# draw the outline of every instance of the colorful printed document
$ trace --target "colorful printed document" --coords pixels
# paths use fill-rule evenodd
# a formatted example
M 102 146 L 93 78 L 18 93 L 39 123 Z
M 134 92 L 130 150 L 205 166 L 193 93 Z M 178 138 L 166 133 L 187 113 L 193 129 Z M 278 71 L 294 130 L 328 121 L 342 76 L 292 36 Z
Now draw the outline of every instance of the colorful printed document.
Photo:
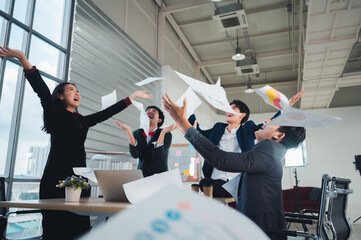
M 190 87 L 189 87 L 183 95 L 175 102 L 178 106 L 183 107 L 183 101 L 185 97 L 187 100 L 187 112 L 186 117 L 189 118 L 201 104 L 202 103 L 201 101 Z
M 257 89 L 255 89 L 255 92 L 260 96 L 261 96 L 266 103 L 280 110 L 287 108 L 289 108 L 289 101 L 285 95 L 273 88 L 268 85 L 267 86 Z
M 146 114 L 144 109 L 143 104 L 133 100 L 132 103 L 140 112 L 140 129 L 141 127 L 144 131 L 147 136 L 149 131 L 149 127 L 150 121 L 148 115 Z
M 179 169 L 177 168 L 169 171 L 154 175 L 134 181 L 129 183 L 123 184 L 123 187 L 128 200 L 133 204 L 137 204 L 154 194 L 155 194 L 161 189 L 167 185 L 172 184 L 176 185 L 180 187 L 183 187 L 180 175 Z
M 149 77 L 139 82 L 135 83 L 135 85 L 140 86 L 151 83 L 152 82 L 159 80 L 162 80 L 166 78 L 154 77 Z
M 79 176 L 85 177 L 94 182 L 94 183 L 98 183 L 97 179 L 95 175 L 94 170 L 90 169 L 91 168 L 78 167 L 74 167 L 73 170 L 76 175 L 81 175 Z
M 321 127 L 325 127 L 330 125 L 341 120 L 341 118 L 327 115 L 319 114 L 307 111 L 297 109 L 293 108 L 289 108 L 282 110 L 282 113 L 278 117 L 274 119 L 269 123 L 267 124 L 274 125 L 290 126 L 303 127 L 312 127 L 316 128 Z
M 102 103 L 101 111 L 102 110 L 103 110 L 112 105 L 116 103 L 116 90 L 113 91 L 113 92 L 107 95 L 101 97 Z
M 194 91 L 197 93 L 205 100 L 214 107 L 220 110 L 231 113 L 236 114 L 230 106 L 224 89 L 220 85 L 220 81 L 216 82 L 218 83 L 214 85 L 207 84 L 175 71 L 175 73 L 189 85 L 192 89 Z
M 168 185 L 161 190 L 133 208 L 125 210 L 112 217 L 103 225 L 96 228 L 81 238 L 84 240 L 105 240 L 116 239 L 139 240 L 241 240 L 265 240 L 269 239 L 259 227 L 244 215 L 237 211 L 217 201 L 199 195 L 189 190 L 184 189 L 175 185 Z

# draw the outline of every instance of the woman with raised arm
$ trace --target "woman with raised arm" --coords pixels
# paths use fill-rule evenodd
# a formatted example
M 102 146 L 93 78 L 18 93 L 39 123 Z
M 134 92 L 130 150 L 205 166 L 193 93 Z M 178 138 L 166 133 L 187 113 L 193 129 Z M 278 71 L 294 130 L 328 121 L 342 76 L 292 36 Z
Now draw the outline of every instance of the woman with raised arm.
M 149 99 L 153 97 L 144 91 L 136 91 L 130 96 L 99 112 L 84 116 L 77 112 L 80 103 L 81 97 L 74 83 L 64 82 L 57 85 L 52 94 L 34 65 L 33 67 L 22 51 L 0 46 L 0 56 L 9 58 L 13 57 L 18 59 L 24 69 L 25 76 L 40 99 L 44 112 L 44 123 L 43 130 L 51 135 L 51 143 L 50 152 L 48 158 L 40 184 L 40 199 L 59 198 L 64 198 L 65 194 L 64 189 L 55 188 L 59 181 L 64 179 L 69 176 L 74 175 L 73 167 L 86 167 L 86 157 L 84 145 L 89 128 L 99 123 L 108 119 L 121 111 L 131 104 L 131 101 L 136 98 L 142 98 Z M 90 229 L 90 221 L 88 216 L 82 216 L 66 211 L 53 211 L 43 210 L 43 239 L 73 239 Z M 82 197 L 90 197 L 90 190 L 82 192 Z

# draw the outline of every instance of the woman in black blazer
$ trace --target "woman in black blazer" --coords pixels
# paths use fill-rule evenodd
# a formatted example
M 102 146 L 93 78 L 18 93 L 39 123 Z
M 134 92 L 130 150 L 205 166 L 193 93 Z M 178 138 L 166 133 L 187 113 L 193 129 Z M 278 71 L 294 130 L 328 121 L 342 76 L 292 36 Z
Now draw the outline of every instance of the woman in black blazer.
M 131 100 L 138 98 L 143 98 L 148 99 L 152 97 L 144 91 L 136 91 L 130 96 L 99 112 L 84 116 L 77 112 L 81 97 L 75 85 L 67 82 L 59 84 L 51 94 L 48 88 L 36 67 L 31 65 L 23 52 L 19 50 L 11 49 L 5 45 L 5 48 L 0 47 L 0 56 L 5 57 L 14 57 L 18 59 L 23 67 L 25 75 L 34 91 L 40 99 L 44 112 L 44 125 L 43 130 L 51 135 L 51 143 L 50 152 L 48 158 L 40 184 L 40 199 L 57 198 L 64 198 L 65 194 L 64 189 L 59 189 L 55 187 L 59 181 L 64 179 L 69 176 L 74 175 L 73 167 L 86 167 L 86 156 L 84 146 L 87 134 L 89 128 L 107 119 L 120 112 L 131 104 Z M 42 211 L 43 217 L 43 239 L 73 239 L 87 231 L 90 227 L 89 216 L 80 216 L 76 214 L 65 211 Z M 86 197 L 90 196 L 90 191 L 83 190 L 82 196 Z

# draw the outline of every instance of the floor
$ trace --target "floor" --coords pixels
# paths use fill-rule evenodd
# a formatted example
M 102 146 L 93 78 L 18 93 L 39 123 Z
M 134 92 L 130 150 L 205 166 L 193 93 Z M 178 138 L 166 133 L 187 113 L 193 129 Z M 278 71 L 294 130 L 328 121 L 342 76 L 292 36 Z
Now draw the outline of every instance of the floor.
M 352 224 L 352 229 L 351 238 L 350 236 L 349 240 L 360 240 L 361 238 L 361 224 Z M 296 224 L 293 224 L 290 228 L 290 229 L 295 230 L 303 231 L 302 227 L 299 223 L 296 227 Z M 301 237 L 288 237 L 288 240 L 303 240 L 307 238 Z M 316 234 L 315 233 L 315 226 L 311 226 L 309 229 L 310 233 Z

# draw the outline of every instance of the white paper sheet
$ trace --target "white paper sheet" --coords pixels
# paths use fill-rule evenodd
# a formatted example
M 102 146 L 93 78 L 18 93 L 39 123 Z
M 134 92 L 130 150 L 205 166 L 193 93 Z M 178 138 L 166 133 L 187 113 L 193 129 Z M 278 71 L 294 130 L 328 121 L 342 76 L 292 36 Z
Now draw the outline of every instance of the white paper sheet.
M 130 209 L 125 210 L 112 217 L 103 225 L 96 228 L 81 238 L 84 240 L 111 240 L 116 239 L 139 240 L 220 240 L 265 240 L 269 239 L 259 227 L 244 215 L 237 211 L 214 200 L 196 194 L 188 190 L 179 187 L 175 185 L 169 185 L 142 203 Z
M 140 112 L 140 129 L 141 127 L 144 131 L 146 135 L 148 135 L 150 122 L 149 118 L 145 112 L 144 108 L 142 103 L 137 102 L 133 100 L 132 103 Z
M 197 93 L 205 100 L 214 107 L 220 110 L 231 113 L 236 114 L 231 107 L 230 107 L 224 88 L 217 85 L 218 83 L 220 86 L 220 80 L 217 84 L 213 85 L 207 84 L 175 71 L 175 73 L 189 85 L 192 89 L 194 91 Z
M 95 175 L 94 170 L 93 170 L 89 168 L 78 167 L 74 167 L 73 170 L 76 175 L 79 175 L 87 178 L 95 183 L 98 183 L 97 179 Z
M 266 103 L 280 110 L 287 108 L 289 108 L 289 101 L 285 95 L 268 85 L 266 86 L 261 88 L 255 89 L 255 92 L 260 96 L 261 96 Z
M 90 160 L 109 160 L 114 158 L 108 155 L 98 154 L 96 154 L 92 156 Z
M 313 128 L 321 127 L 325 127 L 330 125 L 341 120 L 341 118 L 327 115 L 313 113 L 308 111 L 301 110 L 293 108 L 289 108 L 282 110 L 282 111 L 281 115 L 274 119 L 269 123 L 267 124 L 274 125 L 290 126 L 307 127 L 315 127 Z
M 116 103 L 116 90 L 113 91 L 113 92 L 107 95 L 101 97 L 102 103 L 101 111 L 102 110 L 103 110 L 112 105 Z
M 156 77 L 149 77 L 139 82 L 135 83 L 135 85 L 140 86 L 151 83 L 152 82 L 159 80 L 162 80 L 166 78 Z
M 183 187 L 180 175 L 179 169 L 174 169 L 169 171 L 154 175 L 134 181 L 123 185 L 124 190 L 128 200 L 133 204 L 137 204 L 159 191 L 162 188 L 169 184 L 174 184 Z
M 236 203 L 238 203 L 238 186 L 239 188 L 240 179 L 242 175 L 242 173 L 239 174 L 230 180 L 226 183 L 222 185 L 223 188 L 230 193 L 235 200 Z
M 190 87 L 189 87 L 181 97 L 175 102 L 177 105 L 182 107 L 184 98 L 188 99 L 187 100 L 187 112 L 186 116 L 188 119 L 201 104 L 202 103 L 201 101 Z

